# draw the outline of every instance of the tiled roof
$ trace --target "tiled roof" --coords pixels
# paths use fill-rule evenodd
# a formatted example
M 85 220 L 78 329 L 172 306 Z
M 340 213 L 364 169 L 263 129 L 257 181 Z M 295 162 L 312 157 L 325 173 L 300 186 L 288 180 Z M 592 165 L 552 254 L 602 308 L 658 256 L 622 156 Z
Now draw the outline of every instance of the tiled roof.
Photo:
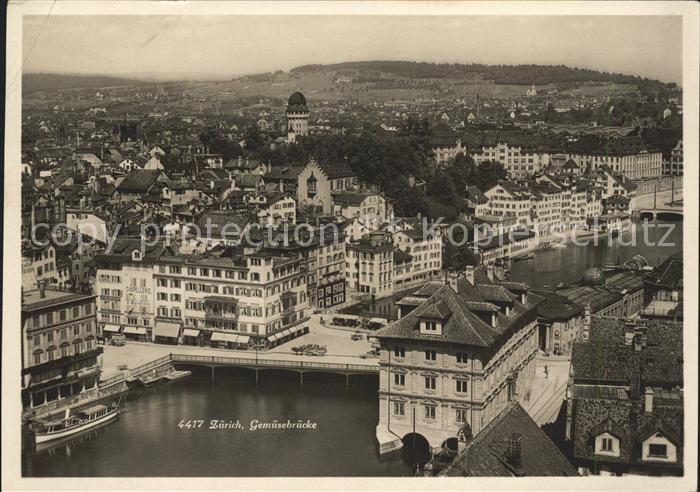
M 584 308 L 563 296 L 551 291 L 541 290 L 534 290 L 532 292 L 544 298 L 544 301 L 537 305 L 537 311 L 539 316 L 553 320 L 569 319 L 580 314 Z
M 149 191 L 153 185 L 157 182 L 161 172 L 160 170 L 144 170 L 136 169 L 129 172 L 117 188 L 117 191 L 121 193 L 145 193 Z
M 578 476 L 577 471 L 556 446 L 517 402 L 512 402 L 491 422 L 466 444 L 465 448 L 441 475 L 454 477 L 475 476 L 487 477 L 496 476 L 506 477 L 521 476 Z M 515 433 L 521 437 L 521 459 L 519 467 L 509 463 L 505 456 L 508 441 Z
M 442 122 L 433 129 L 433 134 L 431 139 L 431 143 L 434 147 L 443 146 L 452 147 L 456 146 L 457 140 L 459 136 L 457 132 L 453 130 L 450 126 Z
M 683 282 L 683 252 L 679 251 L 671 256 L 651 272 L 645 275 L 644 280 L 647 282 L 666 289 L 675 289 L 682 288 Z
M 489 202 L 488 198 L 478 187 L 474 186 L 469 186 L 467 192 L 467 198 L 472 202 L 478 204 L 484 204 Z
M 465 303 L 449 285 L 442 284 L 430 298 L 407 315 L 379 330 L 375 335 L 379 338 L 426 339 L 436 339 L 453 343 L 485 347 L 490 346 L 497 337 L 499 333 L 496 329 L 485 323 L 469 310 Z M 419 330 L 419 318 L 424 315 L 431 316 L 436 308 L 432 305 L 437 303 L 441 304 L 440 310 L 445 313 L 449 312 L 449 317 L 442 327 L 442 335 L 422 335 Z
M 484 300 L 492 302 L 506 302 L 508 303 L 514 301 L 517 297 L 504 287 L 499 285 L 477 284 L 476 287 Z
M 599 380 L 630 381 L 639 380 L 640 385 L 670 387 L 683 386 L 683 358 L 682 323 L 668 321 L 654 320 L 637 321 L 634 326 L 627 326 L 624 319 L 598 317 L 593 316 L 589 330 L 589 340 L 585 342 L 575 342 L 572 355 L 572 369 L 576 380 L 586 379 Z M 642 342 L 641 350 L 635 352 L 634 343 L 625 344 L 626 333 L 633 333 L 635 325 Z
M 326 175 L 328 179 L 337 179 L 349 177 L 355 177 L 356 173 L 351 168 L 347 160 L 325 161 L 316 162 Z
M 603 462 L 641 463 L 641 442 L 653 433 L 659 431 L 665 434 L 667 438 L 678 445 L 677 466 L 682 464 L 683 409 L 682 400 L 675 404 L 667 405 L 660 402 L 654 402 L 652 413 L 645 413 L 643 399 L 633 400 L 623 400 L 592 398 L 577 398 L 574 403 L 573 420 L 573 451 L 575 457 Z M 609 432 L 620 439 L 620 457 L 595 455 L 595 438 L 603 432 Z M 669 466 L 664 463 L 656 464 L 648 461 L 643 463 L 648 466 Z
M 331 195 L 334 203 L 334 204 L 344 206 L 360 206 L 366 198 L 375 195 L 371 193 L 349 192 L 342 192 Z
M 208 230 L 210 230 L 211 238 L 224 239 L 239 239 L 249 221 L 245 216 L 219 212 L 207 212 L 199 216 L 197 220 L 197 226 L 200 231 L 201 237 L 206 237 Z

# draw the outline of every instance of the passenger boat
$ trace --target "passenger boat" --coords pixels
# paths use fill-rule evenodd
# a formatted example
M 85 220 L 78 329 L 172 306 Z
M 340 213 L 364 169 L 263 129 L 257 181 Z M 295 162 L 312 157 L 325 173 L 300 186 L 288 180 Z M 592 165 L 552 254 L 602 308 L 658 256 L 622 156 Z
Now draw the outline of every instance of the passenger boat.
M 96 405 L 77 411 L 74 415 L 70 415 L 70 409 L 67 409 L 64 419 L 50 422 L 40 422 L 34 431 L 35 443 L 38 444 L 53 440 L 59 439 L 79 433 L 97 426 L 113 419 L 119 414 L 119 406 L 116 401 L 112 406 Z

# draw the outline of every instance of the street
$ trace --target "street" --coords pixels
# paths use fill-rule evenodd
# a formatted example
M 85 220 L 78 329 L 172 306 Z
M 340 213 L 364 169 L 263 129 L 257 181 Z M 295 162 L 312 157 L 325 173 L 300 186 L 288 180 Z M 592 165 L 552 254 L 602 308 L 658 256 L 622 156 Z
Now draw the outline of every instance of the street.
M 539 426 L 553 421 L 556 417 L 566 394 L 566 387 L 569 375 L 570 362 L 569 358 L 539 355 L 537 359 L 536 376 L 532 383 L 529 398 L 523 405 L 528 413 Z M 545 377 L 545 365 L 548 371 L 548 377 Z

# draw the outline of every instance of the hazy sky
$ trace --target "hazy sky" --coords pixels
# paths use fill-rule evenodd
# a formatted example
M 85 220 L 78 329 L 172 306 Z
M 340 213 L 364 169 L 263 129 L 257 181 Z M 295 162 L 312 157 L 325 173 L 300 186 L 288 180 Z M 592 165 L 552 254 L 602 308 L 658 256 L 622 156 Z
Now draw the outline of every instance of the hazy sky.
M 682 17 L 620 16 L 577 17 L 531 16 L 390 17 L 370 16 L 341 17 L 315 16 L 90 16 L 54 16 L 48 17 L 24 17 L 23 72 L 89 73 L 120 76 L 149 75 L 192 77 L 210 76 L 225 77 L 276 70 L 286 70 L 304 64 L 367 60 L 401 60 L 501 64 L 561 64 L 651 77 L 667 82 L 682 82 Z

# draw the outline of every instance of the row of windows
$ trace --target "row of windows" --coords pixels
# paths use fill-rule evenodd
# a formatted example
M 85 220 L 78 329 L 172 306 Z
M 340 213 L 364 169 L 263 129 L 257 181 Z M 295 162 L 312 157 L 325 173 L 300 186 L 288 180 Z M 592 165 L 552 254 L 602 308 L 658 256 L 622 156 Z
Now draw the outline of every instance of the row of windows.
M 71 345 L 65 345 L 59 348 L 51 347 L 45 351 L 37 350 L 33 355 L 33 364 L 37 365 L 54 360 L 55 359 L 80 354 L 84 348 L 84 350 L 91 350 L 95 345 L 94 339 L 88 339 L 84 341 L 77 341 Z
M 455 381 L 455 389 L 456 393 L 464 394 L 468 393 L 468 385 L 469 381 L 465 379 L 460 379 Z M 424 379 L 424 389 L 429 390 L 436 390 L 436 377 L 430 376 L 425 376 Z M 394 373 L 394 385 L 400 387 L 405 387 L 405 374 Z
M 393 402 L 392 413 L 396 416 L 405 416 L 406 412 L 406 404 L 403 402 Z M 432 420 L 436 419 L 436 406 L 432 405 L 423 405 L 424 417 L 425 419 Z M 469 411 L 465 409 L 455 409 L 455 422 L 460 423 L 466 423 L 467 421 Z
M 75 306 L 70 309 L 63 309 L 57 312 L 50 312 L 32 316 L 32 327 L 36 328 L 39 327 L 52 325 L 56 322 L 63 322 L 85 316 L 90 316 L 93 312 L 93 306 L 91 302 L 80 306 Z
M 469 354 L 466 352 L 458 352 L 455 354 L 456 362 L 460 364 L 465 364 L 469 359 Z M 434 350 L 424 350 L 424 360 L 429 361 L 436 361 L 437 356 L 437 352 Z M 405 358 L 406 354 L 405 347 L 394 347 L 393 352 L 395 358 Z M 437 322 L 429 321 L 425 323 L 426 327 L 424 328 L 428 331 L 437 331 Z
M 71 327 L 63 328 L 59 330 L 53 330 L 33 337 L 33 346 L 41 346 L 43 342 L 45 344 L 54 342 L 54 340 L 66 340 L 69 335 L 74 336 L 78 336 L 81 334 L 81 330 L 84 329 L 86 333 L 92 333 L 92 323 L 88 322 L 83 324 L 77 324 Z

